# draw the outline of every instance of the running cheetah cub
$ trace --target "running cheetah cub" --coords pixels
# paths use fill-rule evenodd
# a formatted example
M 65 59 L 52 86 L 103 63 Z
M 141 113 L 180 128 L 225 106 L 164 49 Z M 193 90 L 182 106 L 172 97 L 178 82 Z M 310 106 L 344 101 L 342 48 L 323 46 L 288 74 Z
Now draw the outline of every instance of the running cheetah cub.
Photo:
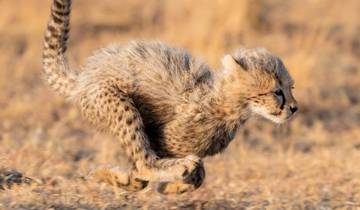
M 132 169 L 126 172 L 114 169 L 104 169 L 96 171 L 93 175 L 100 180 L 130 191 L 137 191 L 146 187 L 149 181 L 159 181 L 158 191 L 165 194 L 186 192 L 198 188 L 204 180 L 205 172 L 201 158 L 221 152 L 228 146 L 237 131 L 254 112 L 277 123 L 283 123 L 293 116 L 297 109 L 297 104 L 292 94 L 293 82 L 282 61 L 264 49 L 239 49 L 232 55 L 226 55 L 222 60 L 223 68 L 218 71 L 214 71 L 201 61 L 191 56 L 186 50 L 173 48 L 158 42 L 132 42 L 126 45 L 113 45 L 95 52 L 83 67 L 80 74 L 70 70 L 65 55 L 69 29 L 69 20 L 71 0 L 53 0 L 50 20 L 46 29 L 43 56 L 43 65 L 47 80 L 51 87 L 78 106 L 83 116 L 92 124 L 102 131 L 115 135 L 133 164 Z

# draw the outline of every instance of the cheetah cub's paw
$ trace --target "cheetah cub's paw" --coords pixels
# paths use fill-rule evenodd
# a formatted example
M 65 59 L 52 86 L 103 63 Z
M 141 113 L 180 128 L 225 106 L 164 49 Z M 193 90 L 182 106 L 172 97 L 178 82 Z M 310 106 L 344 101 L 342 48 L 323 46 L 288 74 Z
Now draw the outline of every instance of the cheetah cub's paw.
M 96 169 L 96 170 L 92 172 L 90 176 L 96 180 L 100 182 L 103 182 L 113 186 L 118 187 L 126 191 L 131 192 L 136 192 L 141 190 L 147 187 L 148 183 L 148 181 L 140 179 L 136 177 L 131 173 L 130 172 L 126 172 L 118 168 L 119 167 L 107 168 L 103 167 L 103 168 Z
M 194 155 L 189 155 L 183 158 L 173 159 L 160 159 L 158 163 L 160 171 L 159 175 L 158 177 L 159 181 L 169 181 L 173 182 L 179 180 L 183 180 L 185 179 L 196 170 L 199 166 L 203 165 L 202 160 L 198 157 Z
M 182 179 L 172 182 L 160 182 L 157 188 L 157 191 L 162 194 L 181 194 L 187 192 L 193 191 L 201 186 L 205 178 L 205 170 L 203 164 L 203 162 L 199 159 L 192 159 L 192 156 L 189 160 L 193 160 L 195 164 L 191 165 L 191 167 L 186 167 L 182 175 Z
M 198 157 L 194 155 L 187 155 L 183 160 L 182 165 L 184 168 L 181 179 L 182 178 L 184 180 L 188 180 L 192 179 L 195 174 L 202 168 L 203 168 L 203 164 L 202 160 Z

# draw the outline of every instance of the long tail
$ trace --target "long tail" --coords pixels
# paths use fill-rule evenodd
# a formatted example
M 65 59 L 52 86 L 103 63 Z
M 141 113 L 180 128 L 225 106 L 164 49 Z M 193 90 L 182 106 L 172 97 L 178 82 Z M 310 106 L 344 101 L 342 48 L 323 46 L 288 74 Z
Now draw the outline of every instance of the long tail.
M 45 35 L 43 55 L 43 67 L 45 74 L 47 80 L 50 86 L 56 91 L 65 96 L 69 96 L 74 87 L 76 83 L 76 74 L 69 69 L 68 61 L 65 56 L 67 45 L 67 41 L 69 37 L 69 32 L 71 4 L 71 0 L 53 0 L 51 11 L 51 16 L 46 29 Z

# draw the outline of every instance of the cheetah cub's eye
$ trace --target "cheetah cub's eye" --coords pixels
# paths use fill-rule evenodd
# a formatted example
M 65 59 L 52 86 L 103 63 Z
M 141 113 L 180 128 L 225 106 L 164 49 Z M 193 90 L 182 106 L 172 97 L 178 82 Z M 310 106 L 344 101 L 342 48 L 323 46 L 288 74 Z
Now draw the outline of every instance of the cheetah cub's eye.
M 284 95 L 282 90 L 280 89 L 278 89 L 273 93 L 277 96 L 283 96 Z

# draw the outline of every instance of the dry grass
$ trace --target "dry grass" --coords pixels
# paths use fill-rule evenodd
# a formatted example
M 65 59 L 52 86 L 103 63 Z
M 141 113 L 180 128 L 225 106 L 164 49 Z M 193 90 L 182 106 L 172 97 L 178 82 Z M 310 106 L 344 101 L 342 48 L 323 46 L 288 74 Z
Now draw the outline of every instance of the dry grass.
M 42 36 L 48 15 L 50 1 L 34 0 L 19 0 L 15 1 L 0 1 L 0 65 L 2 69 L 0 73 L 0 167 L 12 168 L 38 180 L 40 184 L 16 187 L 11 190 L 0 191 L 0 209 L 76 209 L 138 209 L 291 209 L 360 209 L 360 169 L 357 164 L 360 159 L 360 27 L 360 2 L 356 0 L 339 1 L 333 0 L 291 0 L 287 1 L 253 0 L 212 0 L 184 1 L 168 0 L 150 0 L 145 4 L 140 0 L 104 1 L 86 0 L 75 0 L 69 58 L 73 65 L 80 64 L 93 50 L 110 42 L 125 42 L 131 39 L 160 39 L 191 50 L 194 55 L 200 55 L 215 67 L 219 67 L 219 59 L 224 53 L 242 45 L 249 47 L 263 46 L 280 55 L 288 67 L 296 82 L 295 94 L 300 102 L 301 110 L 297 118 L 287 125 L 278 126 L 261 119 L 254 119 L 250 121 L 225 153 L 206 160 L 207 176 L 204 186 L 194 193 L 178 196 L 162 196 L 149 189 L 137 194 L 124 194 L 120 190 L 82 179 L 90 170 L 102 164 L 119 165 L 126 164 L 115 139 L 95 132 L 82 121 L 76 109 L 50 91 L 41 79 L 41 60 Z

